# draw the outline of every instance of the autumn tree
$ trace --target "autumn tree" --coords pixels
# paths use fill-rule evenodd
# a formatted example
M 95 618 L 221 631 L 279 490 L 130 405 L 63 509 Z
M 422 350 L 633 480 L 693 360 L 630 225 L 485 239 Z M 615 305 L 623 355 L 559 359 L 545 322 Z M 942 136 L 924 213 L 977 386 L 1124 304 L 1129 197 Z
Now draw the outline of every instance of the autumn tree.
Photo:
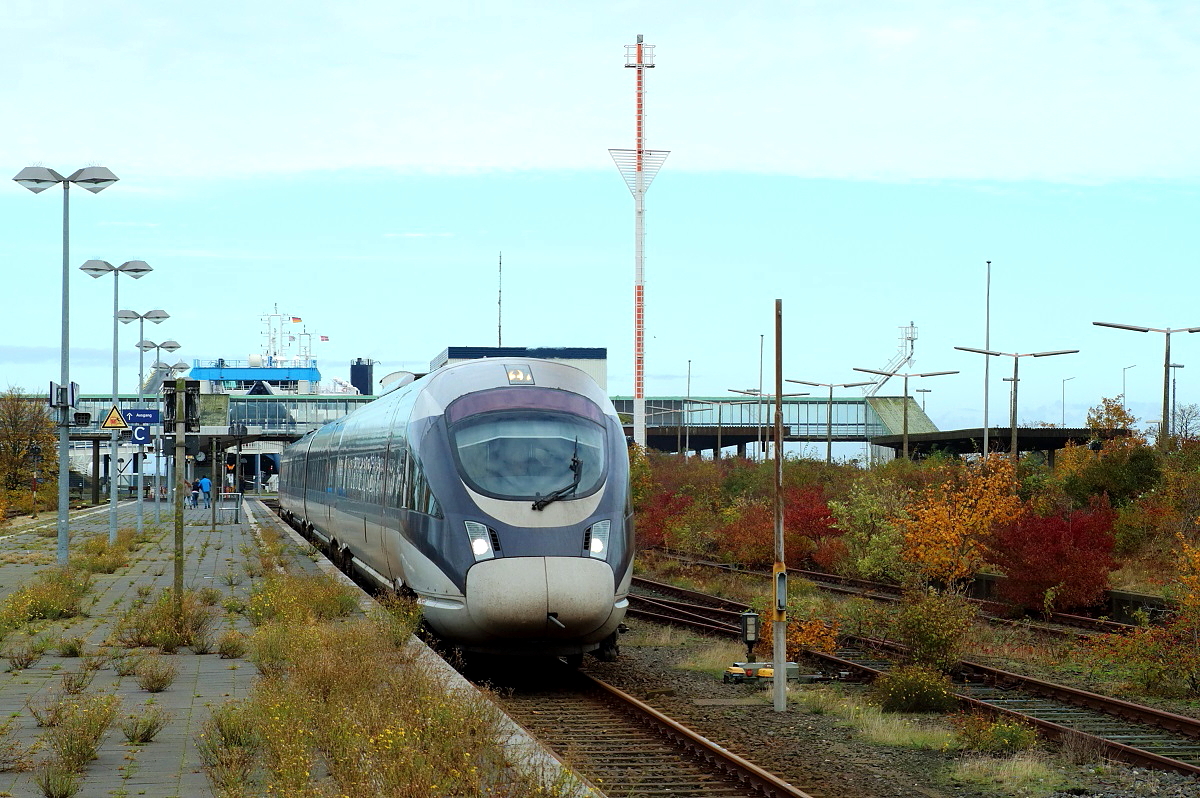
M 1106 495 L 1113 506 L 1124 506 L 1156 487 L 1161 479 L 1161 452 L 1147 445 L 1146 438 L 1135 430 L 1136 419 L 1117 400 L 1105 398 L 1088 412 L 1088 425 L 1094 439 L 1090 447 L 1068 447 L 1058 459 L 1055 476 L 1065 493 L 1070 496 L 1077 508 L 1087 507 L 1093 496 Z
M 906 506 L 904 516 L 895 519 L 903 531 L 903 559 L 913 566 L 913 574 L 922 586 L 952 590 L 966 582 L 983 566 L 991 532 L 997 524 L 1011 522 L 1020 515 L 1022 508 L 1016 489 L 1014 469 L 1008 459 L 995 457 L 967 464 L 951 474 L 945 482 L 928 488 Z
M 40 470 L 43 475 L 52 476 L 55 468 L 55 429 L 52 421 L 45 411 L 43 401 L 25 396 L 20 388 L 11 387 L 0 395 L 0 496 L 6 496 L 11 503 L 28 502 L 34 467 L 33 453 L 39 449 L 42 459 Z

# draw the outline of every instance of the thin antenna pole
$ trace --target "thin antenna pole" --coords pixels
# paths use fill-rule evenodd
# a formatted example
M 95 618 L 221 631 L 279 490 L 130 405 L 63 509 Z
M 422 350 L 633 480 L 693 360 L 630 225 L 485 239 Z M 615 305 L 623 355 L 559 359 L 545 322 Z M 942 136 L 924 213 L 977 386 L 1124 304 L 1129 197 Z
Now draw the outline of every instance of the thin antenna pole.
M 498 261 L 498 339 L 497 346 L 502 347 L 502 253 L 500 251 Z

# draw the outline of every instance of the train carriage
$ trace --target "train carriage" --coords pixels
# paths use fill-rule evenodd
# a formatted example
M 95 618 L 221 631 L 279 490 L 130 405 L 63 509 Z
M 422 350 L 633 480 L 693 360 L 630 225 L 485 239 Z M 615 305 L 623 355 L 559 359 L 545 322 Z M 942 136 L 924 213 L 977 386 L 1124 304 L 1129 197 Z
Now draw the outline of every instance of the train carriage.
M 552 361 L 495 358 L 450 365 L 387 394 L 287 447 L 281 463 L 280 506 L 284 516 L 320 541 L 340 565 L 352 567 L 384 588 L 414 592 L 429 626 L 443 639 L 468 651 L 506 654 L 616 657 L 616 632 L 624 616 L 632 567 L 633 532 L 627 448 L 621 422 L 600 387 L 580 369 Z

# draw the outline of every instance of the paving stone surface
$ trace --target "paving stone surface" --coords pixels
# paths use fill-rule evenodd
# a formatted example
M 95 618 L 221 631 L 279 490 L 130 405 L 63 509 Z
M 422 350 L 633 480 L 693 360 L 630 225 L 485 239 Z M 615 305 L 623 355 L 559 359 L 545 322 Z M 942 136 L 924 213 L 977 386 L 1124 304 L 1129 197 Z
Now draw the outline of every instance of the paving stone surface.
M 97 671 L 87 693 L 108 692 L 120 697 L 122 718 L 152 704 L 171 712 L 171 721 L 149 744 L 129 744 L 116 723 L 104 739 L 97 758 L 86 768 L 80 796 L 139 796 L 191 798 L 212 795 L 194 743 L 199 730 L 215 706 L 247 695 L 258 675 L 253 665 L 244 659 L 221 659 L 215 651 L 215 640 L 228 628 L 250 631 L 245 617 L 220 612 L 212 653 L 196 654 L 185 647 L 173 656 L 151 654 L 152 649 L 135 650 L 131 655 L 162 656 L 177 667 L 178 675 L 166 690 L 153 694 L 140 689 L 134 676 L 120 676 L 111 664 Z M 88 653 L 108 644 L 114 624 L 139 598 L 151 599 L 174 586 L 174 517 L 169 507 L 159 507 L 160 522 L 156 523 L 153 501 L 142 506 L 144 528 L 151 541 L 135 552 L 135 562 L 111 575 L 96 574 L 87 599 L 86 617 L 47 623 L 38 633 L 56 639 L 83 637 Z M 237 523 L 226 514 L 215 525 L 211 509 L 184 509 L 184 588 L 216 587 L 225 598 L 248 599 L 251 582 L 244 565 L 254 561 L 256 523 L 278 523 L 260 504 L 251 500 Z M 13 718 L 14 738 L 29 747 L 39 742 L 44 734 L 28 706 L 51 702 L 61 693 L 63 674 L 79 672 L 82 662 L 78 657 L 61 657 L 55 645 L 31 668 L 10 671 L 7 658 L 0 658 L 0 721 Z M 0 526 L 0 600 L 33 579 L 39 571 L 55 566 L 57 515 L 52 512 Z M 108 507 L 73 511 L 70 518 L 71 557 L 86 538 L 109 535 L 110 523 Z M 0 796 L 41 797 L 33 772 L 0 772 Z M 125 501 L 118 506 L 118 528 L 137 528 L 137 502 Z M 1 653 L 22 639 L 13 634 L 0 645 Z M 32 754 L 35 762 L 48 756 L 44 746 Z M 128 651 L 118 646 L 109 646 L 116 652 Z

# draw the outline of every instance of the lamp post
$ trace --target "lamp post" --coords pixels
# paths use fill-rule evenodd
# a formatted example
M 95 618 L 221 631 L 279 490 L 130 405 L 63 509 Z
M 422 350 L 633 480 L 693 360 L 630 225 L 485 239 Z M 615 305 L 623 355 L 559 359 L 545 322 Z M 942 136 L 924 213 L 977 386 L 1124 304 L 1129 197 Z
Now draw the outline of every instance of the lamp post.
M 848 388 L 871 384 L 869 381 L 863 381 L 850 383 L 836 384 L 829 384 L 790 379 L 786 381 L 816 387 L 827 387 L 829 391 L 827 405 L 827 455 L 826 460 L 827 464 L 831 464 L 832 438 L 832 407 L 833 389 L 836 387 Z
M 27 451 L 27 455 L 30 461 L 32 468 L 32 480 L 31 489 L 32 493 L 31 512 L 31 518 L 37 518 L 37 490 L 40 465 L 42 461 L 42 454 L 41 447 L 34 443 Z
M 53 405 L 59 409 L 58 460 L 58 482 L 57 561 L 59 565 L 67 565 L 69 533 L 68 519 L 69 503 L 69 427 L 72 418 L 69 405 L 71 398 L 69 367 L 69 189 L 73 183 L 93 193 L 98 193 L 119 179 L 105 167 L 96 166 L 79 169 L 67 177 L 45 167 L 25 167 L 12 180 L 36 194 L 58 184 L 63 185 L 63 223 L 61 313 L 60 378 L 59 395 L 51 397 Z
M 1170 393 L 1170 337 L 1173 332 L 1184 332 L 1191 333 L 1200 332 L 1200 327 L 1182 328 L 1153 328 L 1140 326 L 1102 322 L 1092 322 L 1097 326 L 1108 327 L 1139 332 L 1160 332 L 1164 334 L 1165 341 L 1162 416 L 1159 429 L 1159 446 L 1165 448 L 1171 433 L 1169 397 Z
M 1028 353 L 1008 353 L 965 347 L 953 347 L 958 350 L 993 356 L 1009 356 L 1013 358 L 1013 369 L 1010 413 L 1011 457 L 1014 468 L 1017 464 L 1019 454 L 1018 447 L 1017 416 L 1018 368 L 1019 358 L 1024 357 L 1043 357 L 1076 353 L 1080 350 L 1062 350 Z
M 111 272 L 114 276 L 113 315 L 112 403 L 115 409 L 118 405 L 118 315 L 119 275 L 124 273 L 137 280 L 151 271 L 152 267 L 140 260 L 127 261 L 116 268 L 106 261 L 98 260 L 88 260 L 79 268 L 95 279 Z M 119 471 L 115 470 L 117 466 L 119 446 L 119 430 L 115 429 L 110 432 L 111 449 L 109 471 L 110 510 L 109 515 L 109 544 L 115 544 L 117 537 L 117 507 Z
M 1064 378 L 1062 380 L 1062 421 L 1061 425 L 1065 428 L 1065 383 L 1076 378 L 1073 375 L 1072 377 Z
M 139 442 L 137 448 L 138 475 L 137 492 L 137 536 L 141 539 L 144 526 L 144 445 Z M 139 342 L 144 339 L 144 321 L 148 319 L 157 324 L 168 318 L 169 314 L 159 308 L 143 314 L 128 310 L 122 310 L 117 313 L 117 317 L 121 323 L 127 324 L 137 319 L 139 323 Z M 144 358 L 145 350 L 139 349 L 138 408 L 144 408 L 143 394 L 145 381 L 144 372 Z
M 1177 376 L 1175 370 L 1184 367 L 1184 365 L 1172 363 L 1169 368 L 1172 370 L 1172 386 L 1171 415 L 1172 429 L 1175 429 L 1176 420 Z
M 156 370 L 169 370 L 173 368 L 157 359 L 161 356 L 161 351 L 173 352 L 181 348 L 180 344 L 172 339 L 159 344 L 144 339 L 139 341 L 137 347 L 143 354 L 153 349 L 156 352 L 156 360 L 152 367 Z M 158 443 L 160 439 L 157 435 L 154 448 L 155 454 L 155 479 L 154 483 L 155 503 L 155 520 L 156 524 L 161 522 L 160 507 L 161 464 L 160 460 L 161 454 Z M 187 364 L 183 362 L 182 367 L 186 368 Z M 157 398 L 155 404 L 159 404 Z
M 1121 398 L 1122 410 L 1128 413 L 1127 407 L 1126 390 L 1126 372 L 1130 369 L 1136 367 L 1137 364 L 1133 364 L 1122 368 L 1122 387 Z
M 866 373 L 871 373 L 890 378 L 896 376 L 902 376 L 903 382 L 904 402 L 903 400 L 902 443 L 903 458 L 908 459 L 909 455 L 908 434 L 908 378 L 921 378 L 955 374 L 960 373 L 958 370 L 920 373 L 906 373 L 892 372 L 854 367 L 854 370 Z
M 690 423 L 686 423 L 689 419 L 685 414 L 684 419 L 686 426 L 685 427 L 684 452 L 683 452 L 685 459 L 690 449 Z M 691 359 L 688 360 L 686 390 L 686 405 L 690 405 L 690 388 L 691 366 Z

